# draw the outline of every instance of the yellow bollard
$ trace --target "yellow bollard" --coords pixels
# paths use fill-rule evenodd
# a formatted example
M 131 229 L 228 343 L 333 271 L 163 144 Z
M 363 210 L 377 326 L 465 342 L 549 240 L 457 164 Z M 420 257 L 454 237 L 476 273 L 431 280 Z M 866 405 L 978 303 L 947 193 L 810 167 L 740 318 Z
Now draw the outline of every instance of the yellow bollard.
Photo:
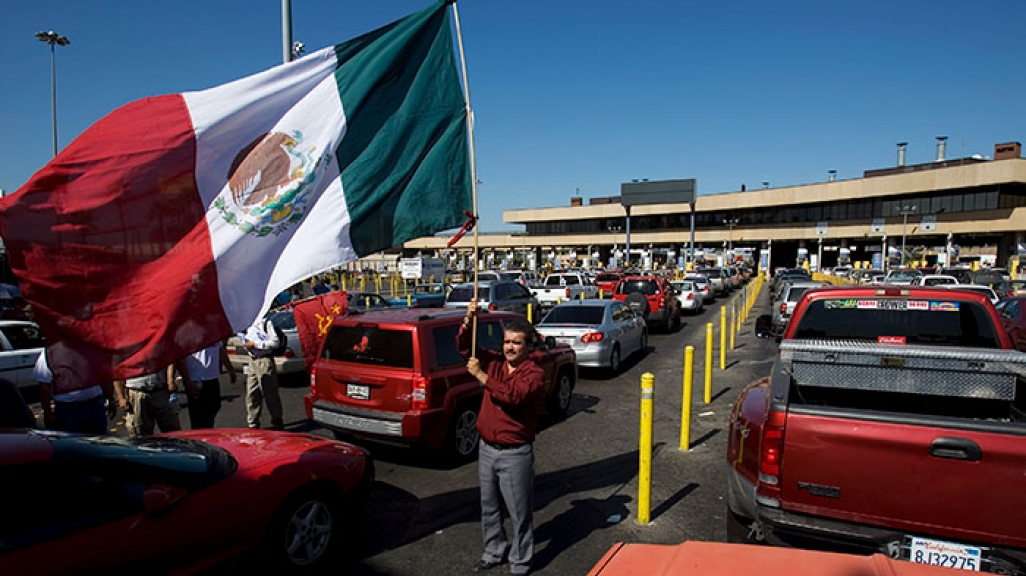
M 407 294 L 407 306 L 408 308 L 412 307 L 412 294 Z
M 529 322 L 533 324 L 533 303 L 528 303 L 527 308 L 527 318 Z
M 720 323 L 720 369 L 721 371 L 725 370 L 726 350 L 727 325 L 726 316 L 726 306 L 721 306 Z
M 654 374 L 646 372 L 641 377 L 641 405 L 639 461 L 638 514 L 638 524 L 648 524 L 650 520 L 651 461 L 652 447 L 652 431 L 654 396 Z
M 601 289 L 599 291 L 599 297 L 600 299 L 604 299 L 604 291 L 605 290 Z
M 371 304 L 370 302 L 371 300 L 368 295 L 366 298 L 365 296 L 365 309 L 369 310 L 371 308 Z
M 690 427 L 693 381 L 693 372 L 694 350 L 694 346 L 686 346 L 685 351 L 683 388 L 681 426 L 680 443 L 680 450 L 688 451 L 690 446 Z
M 735 335 L 736 331 L 735 328 L 738 324 L 737 319 L 736 300 L 732 302 L 731 308 L 730 339 L 730 350 L 735 350 Z
M 711 401 L 712 367 L 713 357 L 713 323 L 707 323 L 706 332 L 705 376 L 704 381 L 705 388 L 704 393 L 704 402 L 708 405 Z
M 347 279 L 346 275 L 342 275 L 341 278 L 341 287 L 343 291 L 347 291 Z

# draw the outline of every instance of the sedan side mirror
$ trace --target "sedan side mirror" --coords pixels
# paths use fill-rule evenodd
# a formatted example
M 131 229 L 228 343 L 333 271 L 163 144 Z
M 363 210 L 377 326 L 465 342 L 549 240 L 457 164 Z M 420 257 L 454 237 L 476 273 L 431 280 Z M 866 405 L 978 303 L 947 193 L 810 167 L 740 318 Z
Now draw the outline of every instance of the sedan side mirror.
M 768 314 L 764 314 L 757 317 L 755 325 L 755 333 L 758 338 L 770 338 L 774 337 L 773 330 L 772 316 Z

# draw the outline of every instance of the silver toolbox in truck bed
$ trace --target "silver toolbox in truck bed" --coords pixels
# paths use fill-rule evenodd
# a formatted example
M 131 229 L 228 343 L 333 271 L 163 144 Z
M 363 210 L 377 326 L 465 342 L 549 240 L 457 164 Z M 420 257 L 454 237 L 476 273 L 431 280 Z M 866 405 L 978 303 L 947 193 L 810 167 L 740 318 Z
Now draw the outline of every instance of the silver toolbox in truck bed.
M 1011 401 L 1015 399 L 1017 379 L 1026 376 L 1026 353 L 1008 350 L 911 345 L 901 346 L 848 341 L 802 340 L 786 340 L 780 344 L 780 358 L 790 369 L 793 380 L 799 386 L 807 386 Z

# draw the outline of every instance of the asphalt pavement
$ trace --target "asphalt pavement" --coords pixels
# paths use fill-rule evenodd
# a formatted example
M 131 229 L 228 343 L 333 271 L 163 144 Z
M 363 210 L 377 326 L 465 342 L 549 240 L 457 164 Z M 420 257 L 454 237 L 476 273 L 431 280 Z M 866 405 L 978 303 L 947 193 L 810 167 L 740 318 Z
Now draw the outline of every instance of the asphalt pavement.
M 652 334 L 647 354 L 626 360 L 619 376 L 583 370 L 567 417 L 544 417 L 536 443 L 535 574 L 583 575 L 617 542 L 678 544 L 686 540 L 724 541 L 726 537 L 726 463 L 727 425 L 731 404 L 744 385 L 769 373 L 776 348 L 774 341 L 754 337 L 755 317 L 769 311 L 766 285 L 726 356 L 726 370 L 720 370 L 720 307 L 730 302 L 720 298 L 700 315 L 684 317 L 684 326 L 670 334 Z M 352 543 L 351 561 L 345 573 L 367 575 L 468 574 L 481 553 L 476 462 L 454 467 L 443 466 L 431 455 L 383 445 L 370 445 L 378 473 L 360 541 Z M 645 372 L 655 375 L 653 416 L 650 523 L 638 523 L 641 378 Z M 301 400 L 309 385 L 303 374 L 283 378 L 281 391 L 287 430 L 332 436 L 306 419 Z M 218 428 L 245 427 L 244 387 L 241 376 L 235 385 L 222 378 L 223 407 L 217 419 Z M 680 449 L 684 350 L 689 344 L 695 348 L 694 381 L 689 449 Z M 703 400 L 706 325 L 710 321 L 715 326 L 711 403 Z M 111 424 L 112 434 L 125 434 L 121 416 Z M 491 570 L 491 574 L 508 574 L 506 565 Z M 189 421 L 183 409 L 182 422 L 186 428 Z

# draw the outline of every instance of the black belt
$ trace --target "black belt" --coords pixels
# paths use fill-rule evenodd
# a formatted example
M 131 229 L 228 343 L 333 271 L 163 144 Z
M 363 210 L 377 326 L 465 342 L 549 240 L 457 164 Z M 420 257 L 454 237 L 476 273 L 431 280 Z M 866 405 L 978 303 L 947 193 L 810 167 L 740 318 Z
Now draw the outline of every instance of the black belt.
M 482 442 L 492 448 L 498 450 L 510 450 L 519 448 L 524 446 L 529 443 L 495 443 L 487 441 L 482 439 Z

